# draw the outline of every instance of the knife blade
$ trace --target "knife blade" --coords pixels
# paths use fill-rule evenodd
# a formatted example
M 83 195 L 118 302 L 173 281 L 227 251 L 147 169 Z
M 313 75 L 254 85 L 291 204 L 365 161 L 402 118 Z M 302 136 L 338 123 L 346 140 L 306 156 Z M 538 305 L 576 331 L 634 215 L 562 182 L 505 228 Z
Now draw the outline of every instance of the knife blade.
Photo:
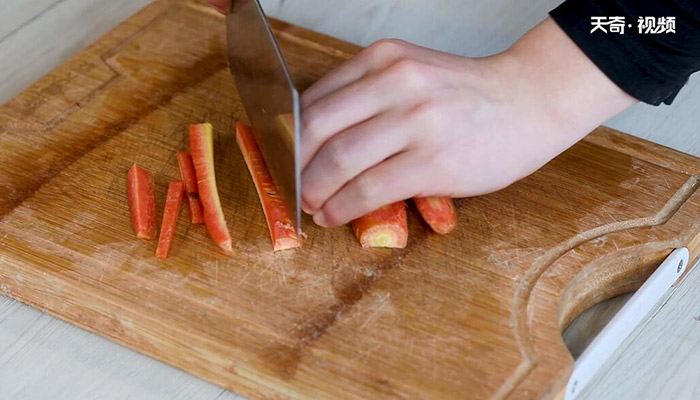
M 300 106 L 299 95 L 292 80 L 288 67 L 262 8 L 258 0 L 234 0 L 230 12 L 226 17 L 227 37 L 227 54 L 230 71 L 233 76 L 241 99 L 254 131 L 264 159 L 280 194 L 292 216 L 297 234 L 301 234 L 300 149 Z

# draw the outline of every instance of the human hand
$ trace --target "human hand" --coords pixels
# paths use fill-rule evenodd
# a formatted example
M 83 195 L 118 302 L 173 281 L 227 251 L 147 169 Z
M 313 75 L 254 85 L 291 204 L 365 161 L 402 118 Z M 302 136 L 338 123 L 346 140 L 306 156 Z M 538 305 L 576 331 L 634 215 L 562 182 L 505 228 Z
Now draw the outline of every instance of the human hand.
M 635 99 L 623 92 L 594 65 L 552 20 L 548 19 L 532 30 L 506 52 L 482 59 L 463 58 L 392 40 L 377 42 L 309 88 L 302 96 L 302 197 L 304 210 L 313 215 L 317 224 L 328 227 L 344 224 L 386 204 L 417 196 L 469 197 L 497 191 L 530 174 L 580 139 L 604 121 L 635 103 Z
M 229 12 L 231 5 L 232 0 L 208 0 L 206 1 L 220 12 L 225 14 Z

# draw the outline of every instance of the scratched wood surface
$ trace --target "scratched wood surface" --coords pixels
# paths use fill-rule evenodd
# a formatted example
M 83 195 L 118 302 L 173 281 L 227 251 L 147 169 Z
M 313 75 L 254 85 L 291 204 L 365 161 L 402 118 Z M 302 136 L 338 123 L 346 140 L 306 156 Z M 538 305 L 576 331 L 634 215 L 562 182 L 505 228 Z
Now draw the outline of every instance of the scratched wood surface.
M 459 202 L 460 227 L 451 237 L 435 237 L 412 217 L 410 247 L 401 251 L 363 251 L 346 228 L 322 230 L 305 221 L 309 242 L 299 251 L 271 254 L 262 211 L 232 134 L 235 120 L 246 120 L 224 61 L 221 17 L 202 6 L 187 2 L 162 0 L 152 4 L 0 109 L 0 238 L 0 290 L 7 295 L 246 396 L 370 398 L 534 397 L 559 395 L 572 366 L 560 333 L 586 306 L 636 287 L 674 246 L 688 245 L 696 256 L 700 206 L 697 159 L 602 128 L 532 176 L 501 192 Z M 154 244 L 134 241 L 125 196 L 126 169 L 136 161 L 155 173 L 158 205 L 162 204 L 167 182 L 178 177 L 173 153 L 184 146 L 186 125 L 206 120 L 217 127 L 217 173 L 225 211 L 236 245 L 236 254 L 229 258 L 219 253 L 199 227 L 189 227 L 183 212 L 170 260 L 163 262 L 153 258 Z M 298 85 L 303 88 L 357 51 L 357 47 L 281 23 L 274 24 Z

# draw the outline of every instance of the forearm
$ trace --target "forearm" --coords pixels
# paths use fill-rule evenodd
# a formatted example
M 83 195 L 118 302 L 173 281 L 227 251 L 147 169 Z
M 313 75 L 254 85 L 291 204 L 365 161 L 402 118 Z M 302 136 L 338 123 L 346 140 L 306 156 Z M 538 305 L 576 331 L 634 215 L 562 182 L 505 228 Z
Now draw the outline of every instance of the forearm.
M 573 144 L 605 121 L 636 103 L 636 99 L 626 93 L 608 78 L 579 48 L 561 29 L 551 18 L 547 18 L 524 36 L 507 51 L 495 57 L 506 59 L 502 63 L 510 68 L 504 75 L 510 84 L 521 84 L 520 92 L 530 96 L 542 96 L 540 104 L 547 108 L 547 114 L 560 129 L 561 138 L 542 138 L 563 143 Z M 517 79 L 517 75 L 527 79 Z

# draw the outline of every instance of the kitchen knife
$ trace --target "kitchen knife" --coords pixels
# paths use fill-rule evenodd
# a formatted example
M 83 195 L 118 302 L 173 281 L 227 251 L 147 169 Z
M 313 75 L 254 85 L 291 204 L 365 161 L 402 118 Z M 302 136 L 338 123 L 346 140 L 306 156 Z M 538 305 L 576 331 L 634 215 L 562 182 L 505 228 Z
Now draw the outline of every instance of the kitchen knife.
M 301 184 L 299 159 L 300 127 L 300 118 L 299 95 L 294 85 L 286 63 L 258 0 L 234 0 L 230 13 L 226 16 L 227 38 L 227 54 L 230 70 L 234 78 L 241 99 L 254 131 L 264 159 L 283 200 L 291 213 L 297 233 L 301 234 L 300 188 Z

